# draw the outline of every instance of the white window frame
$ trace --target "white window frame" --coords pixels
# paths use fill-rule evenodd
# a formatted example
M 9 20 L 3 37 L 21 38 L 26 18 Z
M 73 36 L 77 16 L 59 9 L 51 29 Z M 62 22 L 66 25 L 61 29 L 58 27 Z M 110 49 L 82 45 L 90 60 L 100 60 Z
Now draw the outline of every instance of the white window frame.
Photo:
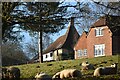
M 78 54 L 78 57 L 82 57 L 82 55 L 83 51 L 81 50 L 77 50 Z
M 95 35 L 96 37 L 103 36 L 103 28 L 95 28 Z
M 105 56 L 105 44 L 97 44 L 99 45 L 94 45 L 94 56 L 97 57 L 101 56 Z
M 84 49 L 84 56 L 87 56 L 87 49 Z

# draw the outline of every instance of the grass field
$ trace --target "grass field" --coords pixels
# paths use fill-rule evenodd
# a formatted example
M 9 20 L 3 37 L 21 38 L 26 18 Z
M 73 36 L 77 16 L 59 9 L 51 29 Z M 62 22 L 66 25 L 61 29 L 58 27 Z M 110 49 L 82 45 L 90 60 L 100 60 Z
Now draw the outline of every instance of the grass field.
M 50 75 L 51 76 L 52 76 L 57 72 L 63 70 L 63 69 L 72 68 L 76 69 L 81 70 L 81 66 L 79 65 L 83 62 L 81 61 L 88 61 L 88 62 L 93 64 L 95 65 L 94 67 L 96 68 L 100 66 L 109 66 L 113 63 L 117 62 L 118 64 L 118 55 L 114 55 L 114 56 L 103 57 L 99 57 L 87 59 L 70 60 L 59 61 L 51 62 L 39 63 L 29 64 L 19 65 L 14 67 L 18 67 L 20 69 L 21 73 L 21 78 L 26 78 L 27 80 L 27 78 L 31 79 L 35 77 L 33 76 L 35 76 L 37 72 L 44 72 Z M 101 79 L 100 80 L 102 79 L 105 80 L 103 79 L 107 80 L 105 79 L 110 80 L 115 80 L 120 79 L 120 75 L 119 74 L 111 75 L 106 75 L 108 76 L 104 75 L 99 77 L 93 77 L 93 74 L 94 70 L 86 70 L 88 71 L 83 71 L 82 74 L 83 75 L 82 78 L 80 78 L 79 80 L 84 80 L 82 79 L 89 80 L 97 80 Z M 105 61 L 108 63 L 102 63 L 100 62 L 104 62 Z M 68 80 L 74 80 L 72 79 L 70 79 Z M 74 79 L 75 80 L 78 80 L 78 79 Z

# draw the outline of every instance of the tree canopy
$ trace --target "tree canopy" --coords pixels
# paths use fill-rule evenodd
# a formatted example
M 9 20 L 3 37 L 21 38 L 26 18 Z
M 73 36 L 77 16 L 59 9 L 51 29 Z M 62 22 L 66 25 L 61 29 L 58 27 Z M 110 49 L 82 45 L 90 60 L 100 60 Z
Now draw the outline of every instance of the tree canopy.
M 22 29 L 29 30 L 37 31 L 44 30 L 44 32 L 49 33 L 49 32 L 52 33 L 56 32 L 64 28 L 65 20 L 66 15 L 74 16 L 79 18 L 80 19 L 81 17 L 81 21 L 84 21 L 84 23 L 86 19 L 90 19 L 89 21 L 97 17 L 98 16 L 103 16 L 104 14 L 111 15 L 119 15 L 120 11 L 119 2 L 106 2 L 90 0 L 93 2 L 89 3 L 91 2 L 74 1 L 76 2 L 75 5 L 70 5 L 63 2 L 30 2 L 2 2 L 2 35 L 4 40 L 7 37 L 15 39 L 17 37 L 12 35 L 13 31 L 14 33 L 16 32 L 12 30 L 16 25 L 14 24 L 18 24 L 23 27 L 22 28 Z M 73 6 L 74 10 L 67 13 L 66 12 L 67 8 L 68 8 Z M 63 5 L 62 3 L 63 3 L 65 4 Z M 37 25 L 41 24 L 40 25 L 40 26 Z M 80 21 L 79 19 L 78 22 Z M 80 26 L 82 26 L 81 24 Z
M 9 37 L 9 39 L 11 35 L 13 37 L 10 33 L 11 33 L 14 26 L 12 25 L 18 24 L 22 26 L 22 29 L 35 31 L 39 31 L 42 30 L 44 32 L 49 33 L 53 33 L 58 31 L 64 28 L 65 20 L 67 20 L 63 17 L 65 16 L 64 12 L 65 12 L 67 8 L 65 8 L 59 7 L 59 2 L 56 3 L 56 2 L 51 3 L 47 2 L 37 2 L 33 3 L 35 2 L 22 3 L 14 2 L 15 3 L 7 2 L 2 2 L 2 24 L 3 22 L 2 28 L 3 40 L 5 37 Z

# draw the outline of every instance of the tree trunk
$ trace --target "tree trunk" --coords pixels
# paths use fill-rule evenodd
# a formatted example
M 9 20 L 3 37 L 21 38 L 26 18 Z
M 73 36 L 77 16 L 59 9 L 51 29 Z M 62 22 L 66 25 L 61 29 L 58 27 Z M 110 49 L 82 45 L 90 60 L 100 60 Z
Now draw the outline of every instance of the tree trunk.
M 42 29 L 39 33 L 39 44 L 38 42 L 39 46 L 39 62 L 42 63 L 43 63 L 43 50 L 42 52 L 43 48 L 42 45 L 43 47 L 42 42 L 42 34 L 43 36 L 42 32 L 43 34 Z

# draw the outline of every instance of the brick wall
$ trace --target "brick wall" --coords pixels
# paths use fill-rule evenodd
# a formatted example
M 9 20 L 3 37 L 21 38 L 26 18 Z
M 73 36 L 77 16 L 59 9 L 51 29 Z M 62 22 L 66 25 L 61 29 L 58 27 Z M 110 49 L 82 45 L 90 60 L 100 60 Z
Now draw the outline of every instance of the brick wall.
M 77 43 L 74 48 L 75 52 L 75 59 L 83 58 L 84 57 L 88 57 L 86 56 L 79 57 L 77 51 L 78 50 L 82 50 L 87 49 L 87 36 L 86 32 L 83 32 L 83 33 L 80 38 L 79 38 Z
M 87 38 L 87 53 L 89 58 L 93 58 L 94 56 L 94 45 L 101 44 L 105 44 L 105 56 L 113 55 L 112 54 L 112 34 L 110 30 L 107 26 L 103 26 L 103 36 L 96 37 L 95 34 L 95 28 L 91 28 Z

